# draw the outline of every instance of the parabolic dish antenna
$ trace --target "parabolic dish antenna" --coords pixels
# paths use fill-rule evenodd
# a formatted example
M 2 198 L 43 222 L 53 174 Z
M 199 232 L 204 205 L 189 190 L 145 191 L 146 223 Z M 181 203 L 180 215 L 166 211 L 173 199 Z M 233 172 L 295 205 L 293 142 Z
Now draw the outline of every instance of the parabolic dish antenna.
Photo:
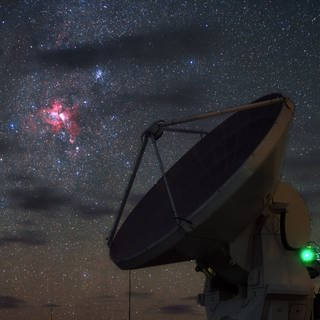
M 122 224 L 117 232 L 114 231 L 109 242 L 111 259 L 122 269 L 133 269 L 195 259 L 199 261 L 206 261 L 220 248 L 233 240 L 251 223 L 259 216 L 272 197 L 278 182 L 288 131 L 293 115 L 293 102 L 279 94 L 273 94 L 255 101 L 245 109 L 235 113 L 206 135 L 166 172 L 136 206 Z M 148 134 L 154 142 L 163 133 L 156 130 L 150 130 Z M 164 121 L 159 128 L 167 126 Z
M 294 188 L 279 178 L 289 127 L 293 117 L 294 105 L 290 100 L 279 94 L 272 94 L 247 105 L 206 113 L 183 119 L 157 122 L 143 133 L 141 147 L 126 191 L 108 240 L 111 259 L 122 269 L 133 269 L 196 259 L 196 271 L 201 271 L 206 276 L 204 290 L 198 297 L 198 303 L 205 307 L 208 320 L 222 320 L 227 319 L 244 320 L 253 319 L 266 320 L 293 319 L 297 320 L 320 319 L 320 292 L 314 293 L 315 285 L 312 280 L 320 275 L 320 246 L 310 240 L 310 214 L 302 198 Z M 174 131 L 204 134 L 202 130 L 191 130 L 173 126 L 229 113 L 233 114 L 205 136 L 166 172 L 156 143 L 165 131 Z M 153 144 L 162 176 L 135 207 L 118 229 L 122 214 L 149 139 Z

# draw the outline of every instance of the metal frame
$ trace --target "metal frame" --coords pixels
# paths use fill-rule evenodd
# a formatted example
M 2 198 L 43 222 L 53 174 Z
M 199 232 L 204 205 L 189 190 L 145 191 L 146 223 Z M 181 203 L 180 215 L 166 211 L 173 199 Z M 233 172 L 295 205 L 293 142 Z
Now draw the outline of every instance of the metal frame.
M 207 131 L 179 128 L 170 128 L 173 126 L 211 118 L 227 114 L 249 110 L 268 106 L 287 101 L 285 97 L 274 98 L 275 99 L 266 100 L 234 107 L 226 108 L 227 109 L 198 114 L 190 117 L 166 121 L 161 120 L 153 123 L 147 130 L 142 133 L 141 140 L 142 140 L 139 152 L 136 158 L 132 173 L 119 208 L 118 213 L 111 230 L 107 242 L 108 246 L 110 247 L 114 238 L 120 222 L 123 212 L 131 190 L 137 173 L 141 163 L 149 139 L 151 139 L 158 161 L 160 170 L 164 180 L 165 185 L 174 217 L 178 225 L 184 229 L 188 229 L 181 222 L 190 223 L 189 221 L 179 217 L 165 172 L 163 162 L 156 141 L 163 135 L 164 131 L 171 132 L 198 134 L 202 137 L 208 133 Z

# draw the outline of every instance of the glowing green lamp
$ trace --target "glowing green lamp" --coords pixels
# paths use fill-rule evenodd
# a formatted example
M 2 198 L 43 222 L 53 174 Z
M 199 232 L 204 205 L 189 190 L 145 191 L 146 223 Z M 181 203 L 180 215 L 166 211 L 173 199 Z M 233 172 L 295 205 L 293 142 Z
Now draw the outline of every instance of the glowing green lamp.
M 300 258 L 303 263 L 308 264 L 312 263 L 317 260 L 317 256 L 316 252 L 313 247 L 309 246 L 305 246 L 307 247 L 302 248 L 300 252 Z

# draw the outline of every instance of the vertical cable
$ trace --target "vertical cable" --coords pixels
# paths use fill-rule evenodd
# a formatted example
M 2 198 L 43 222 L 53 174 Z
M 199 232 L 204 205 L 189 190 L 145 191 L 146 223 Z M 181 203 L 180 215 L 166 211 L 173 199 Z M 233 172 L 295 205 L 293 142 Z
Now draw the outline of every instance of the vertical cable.
M 131 270 L 129 270 L 128 281 L 128 319 L 131 320 Z

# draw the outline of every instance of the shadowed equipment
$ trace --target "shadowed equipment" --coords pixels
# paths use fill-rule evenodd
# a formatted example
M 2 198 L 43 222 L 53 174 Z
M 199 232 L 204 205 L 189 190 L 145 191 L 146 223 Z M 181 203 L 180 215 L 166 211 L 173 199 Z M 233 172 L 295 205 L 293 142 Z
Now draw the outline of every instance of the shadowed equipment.
M 280 319 L 301 320 L 317 319 L 313 280 L 319 273 L 319 251 L 317 246 L 310 241 L 310 216 L 303 200 L 294 188 L 281 180 L 281 169 L 290 126 L 294 112 L 294 105 L 291 100 L 279 94 L 271 94 L 246 105 L 197 115 L 182 119 L 155 122 L 142 134 L 142 143 L 133 172 L 108 241 L 111 259 L 122 269 L 134 269 L 192 260 L 196 261 L 196 270 L 204 273 L 206 278 L 204 293 L 199 295 L 199 303 L 206 307 L 208 320 Z M 135 207 L 122 223 L 121 216 L 143 156 L 148 141 L 153 144 L 162 176 Z M 201 133 L 201 140 L 186 153 L 166 173 L 157 143 L 163 134 L 172 132 Z M 181 128 L 180 125 L 231 113 L 233 114 L 210 132 Z

